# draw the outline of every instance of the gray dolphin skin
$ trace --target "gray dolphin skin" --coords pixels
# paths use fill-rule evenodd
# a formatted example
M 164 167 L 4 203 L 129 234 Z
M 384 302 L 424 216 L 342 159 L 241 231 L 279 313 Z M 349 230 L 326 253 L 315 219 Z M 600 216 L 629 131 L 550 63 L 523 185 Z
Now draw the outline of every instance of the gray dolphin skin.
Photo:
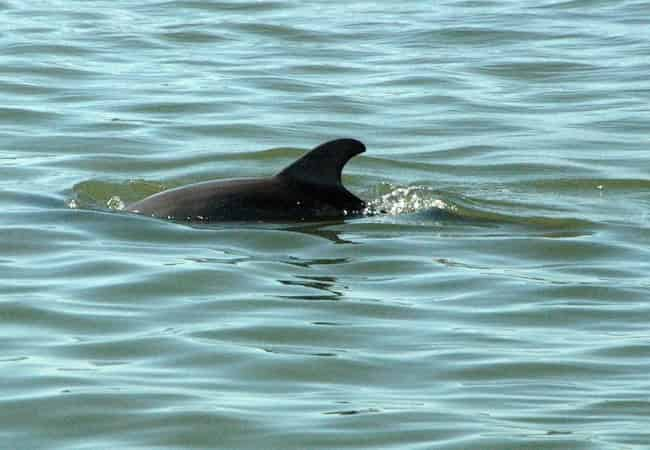
M 366 206 L 364 201 L 345 189 L 341 181 L 341 171 L 349 159 L 365 151 L 365 145 L 356 139 L 338 139 L 319 145 L 274 176 L 263 178 L 233 179 L 208 181 L 164 191 L 150 196 L 127 207 L 127 211 L 144 215 L 169 219 L 206 222 L 213 221 L 290 221 L 341 217 L 361 214 Z

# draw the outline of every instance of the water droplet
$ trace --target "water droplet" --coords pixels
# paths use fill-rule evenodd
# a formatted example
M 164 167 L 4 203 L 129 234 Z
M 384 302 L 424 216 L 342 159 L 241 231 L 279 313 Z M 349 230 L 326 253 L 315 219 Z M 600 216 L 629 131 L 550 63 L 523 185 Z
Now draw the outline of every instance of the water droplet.
M 118 210 L 122 210 L 126 207 L 124 203 L 119 196 L 112 196 L 107 202 L 106 204 L 109 209 Z

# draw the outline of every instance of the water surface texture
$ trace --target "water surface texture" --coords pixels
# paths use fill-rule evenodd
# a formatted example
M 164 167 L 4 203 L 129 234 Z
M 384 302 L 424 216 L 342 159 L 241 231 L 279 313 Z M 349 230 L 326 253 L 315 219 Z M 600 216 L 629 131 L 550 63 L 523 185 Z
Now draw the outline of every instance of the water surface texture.
M 646 449 L 650 442 L 650 5 L 632 0 L 379 2 L 283 1 L 22 1 L 0 0 L 0 285 L 0 447 L 18 449 L 178 449 L 182 448 L 317 449 Z M 344 172 L 345 186 L 387 213 L 345 221 L 190 225 L 126 214 L 124 205 L 163 189 L 211 179 L 271 175 L 319 143 L 339 136 L 362 139 L 369 151 L 351 161 Z

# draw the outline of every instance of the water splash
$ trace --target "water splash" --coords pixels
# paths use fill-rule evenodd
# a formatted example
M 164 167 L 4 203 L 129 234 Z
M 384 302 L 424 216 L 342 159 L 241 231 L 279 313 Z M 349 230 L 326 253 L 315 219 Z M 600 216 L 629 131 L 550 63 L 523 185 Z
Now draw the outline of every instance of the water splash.
M 410 186 L 406 187 L 392 187 L 388 192 L 381 195 L 377 198 L 368 202 L 367 213 L 372 214 L 383 213 L 381 214 L 397 215 L 411 213 L 426 210 L 437 209 L 450 212 L 456 212 L 456 206 L 448 203 L 441 199 L 439 197 L 433 189 L 425 186 Z
M 114 195 L 106 202 L 106 206 L 110 209 L 119 211 L 124 210 L 126 205 L 125 204 L 118 195 Z

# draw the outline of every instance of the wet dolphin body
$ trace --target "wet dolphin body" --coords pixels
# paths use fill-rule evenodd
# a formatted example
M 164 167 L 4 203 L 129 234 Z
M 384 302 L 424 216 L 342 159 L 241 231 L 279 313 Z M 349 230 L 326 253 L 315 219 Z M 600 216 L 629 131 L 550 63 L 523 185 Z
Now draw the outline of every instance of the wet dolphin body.
M 350 158 L 365 151 L 365 146 L 359 141 L 352 139 L 338 139 L 320 145 L 272 177 L 208 181 L 160 192 L 130 205 L 126 211 L 157 217 L 181 220 L 203 221 L 296 220 L 343 217 L 347 215 L 362 213 L 366 203 L 347 190 L 341 183 L 341 171 Z

